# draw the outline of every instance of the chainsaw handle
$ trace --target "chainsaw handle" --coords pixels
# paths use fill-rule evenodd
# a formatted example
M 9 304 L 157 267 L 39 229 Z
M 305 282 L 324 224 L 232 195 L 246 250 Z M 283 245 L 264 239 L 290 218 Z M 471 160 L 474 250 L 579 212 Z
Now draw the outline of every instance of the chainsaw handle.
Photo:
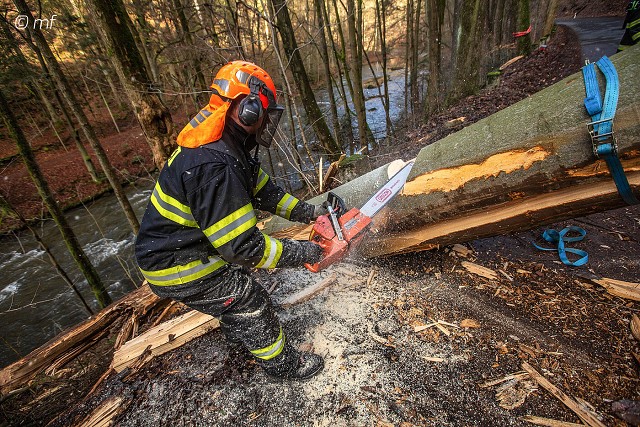
M 319 245 L 323 250 L 323 256 L 321 260 L 314 264 L 305 263 L 305 267 L 312 272 L 317 272 L 340 260 L 344 255 L 348 248 L 348 242 L 344 240 L 338 240 L 330 220 L 329 215 L 323 215 L 318 218 L 310 234 L 309 240 L 315 244 Z

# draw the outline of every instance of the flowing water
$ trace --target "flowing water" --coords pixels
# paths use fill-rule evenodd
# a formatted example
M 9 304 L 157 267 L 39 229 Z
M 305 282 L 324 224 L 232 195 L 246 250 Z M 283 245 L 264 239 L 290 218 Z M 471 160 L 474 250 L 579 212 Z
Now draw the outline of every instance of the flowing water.
M 0 368 L 18 359 L 64 330 L 88 318 L 88 314 L 75 294 L 52 267 L 47 256 L 28 232 L 18 232 L 0 239 L 0 364 Z M 112 298 L 116 300 L 142 283 L 142 278 L 136 267 L 133 255 L 134 237 L 114 195 L 107 195 L 90 204 L 68 211 L 66 216 L 89 258 L 96 268 Z M 86 281 L 71 258 L 53 220 L 46 220 L 38 230 L 54 255 L 93 309 L 98 308 Z M 368 123 L 377 139 L 385 137 L 385 114 L 377 88 L 365 90 Z M 142 179 L 127 189 L 127 195 L 138 217 L 141 218 L 154 184 L 151 179 Z M 404 86 L 403 69 L 390 73 L 391 117 L 396 119 L 404 107 Z M 330 121 L 327 90 L 319 90 L 317 94 L 319 105 L 326 110 L 326 118 Z M 366 67 L 362 75 L 365 81 L 373 76 Z M 341 107 L 339 112 L 342 116 L 345 110 Z M 376 70 L 376 76 L 381 76 L 380 70 Z

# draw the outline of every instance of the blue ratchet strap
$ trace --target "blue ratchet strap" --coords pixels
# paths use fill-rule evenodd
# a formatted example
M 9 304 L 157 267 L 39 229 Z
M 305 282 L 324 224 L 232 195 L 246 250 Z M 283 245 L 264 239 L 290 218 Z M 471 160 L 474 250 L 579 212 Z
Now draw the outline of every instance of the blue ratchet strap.
M 588 262 L 588 253 L 582 250 L 564 247 L 566 242 L 574 242 L 581 241 L 586 236 L 587 232 L 582 228 L 574 226 L 564 227 L 560 232 L 553 229 L 545 230 L 542 236 L 547 242 L 557 244 L 557 248 L 545 248 L 533 243 L 533 244 L 537 249 L 545 251 L 558 251 L 560 260 L 566 265 L 573 266 L 582 266 Z M 572 262 L 568 258 L 566 254 L 568 252 L 582 257 L 577 260 Z M 566 234 L 572 231 L 579 233 L 579 236 L 571 237 L 566 237 Z
M 603 56 L 596 64 L 605 77 L 606 87 L 604 103 L 601 102 L 600 92 L 596 76 L 594 63 L 589 63 L 582 68 L 586 94 L 584 102 L 585 108 L 593 121 L 587 125 L 592 141 L 594 156 L 604 158 L 620 195 L 627 204 L 631 205 L 640 203 L 633 193 L 617 154 L 617 146 L 613 131 L 613 120 L 618 102 L 619 86 L 618 76 L 614 66 L 607 57 Z

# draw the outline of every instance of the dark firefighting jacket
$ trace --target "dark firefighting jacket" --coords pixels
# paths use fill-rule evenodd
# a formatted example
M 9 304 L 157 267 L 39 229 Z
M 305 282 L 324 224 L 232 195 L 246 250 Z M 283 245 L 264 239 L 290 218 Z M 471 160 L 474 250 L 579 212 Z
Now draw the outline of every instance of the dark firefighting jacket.
M 185 284 L 209 275 L 213 278 L 226 270 L 229 263 L 258 268 L 297 267 L 306 262 L 303 243 L 285 239 L 279 240 L 262 233 L 256 226 L 257 221 L 254 209 L 264 210 L 293 221 L 309 223 L 312 219 L 314 206 L 301 201 L 278 187 L 250 156 L 247 148 L 255 145 L 253 139 L 238 127 L 227 124 L 219 141 L 193 148 L 179 147 L 171 156 L 161 172 L 146 209 L 136 241 L 135 253 L 139 267 L 149 283 L 159 286 Z

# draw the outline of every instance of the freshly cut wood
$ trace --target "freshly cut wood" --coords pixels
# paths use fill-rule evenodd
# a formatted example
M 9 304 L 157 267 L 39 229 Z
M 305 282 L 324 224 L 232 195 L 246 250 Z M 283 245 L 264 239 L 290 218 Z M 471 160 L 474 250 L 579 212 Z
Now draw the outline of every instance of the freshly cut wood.
M 108 399 L 101 404 L 88 416 L 79 423 L 74 426 L 77 427 L 107 427 L 113 425 L 116 417 L 124 412 L 132 402 L 131 398 L 126 400 L 123 397 L 115 396 Z
M 593 282 L 600 285 L 606 289 L 608 293 L 622 298 L 640 301 L 640 283 L 628 282 L 607 278 L 601 278 L 599 279 L 593 279 Z
M 529 422 L 536 425 L 551 427 L 577 427 L 584 426 L 584 424 L 561 421 L 547 418 L 530 415 L 520 417 L 521 420 Z
M 509 60 L 503 64 L 499 67 L 499 70 L 502 71 L 514 63 L 518 61 L 524 57 L 523 55 L 519 55 L 521 56 L 517 56 Z
M 585 89 L 581 73 L 577 73 L 534 95 L 423 148 L 418 155 L 404 189 L 373 221 L 379 232 L 370 236 L 369 241 L 359 247 L 364 256 L 376 256 L 429 249 L 435 246 L 459 243 L 474 239 L 528 229 L 562 220 L 624 206 L 604 160 L 595 158 L 586 124 L 590 121 L 583 104 Z M 619 76 L 621 88 L 614 125 L 618 143 L 618 151 L 628 179 L 635 192 L 640 190 L 640 126 L 636 93 L 640 93 L 640 76 L 637 72 L 637 65 L 640 61 L 640 46 L 635 46 L 611 57 Z M 390 165 L 386 165 L 332 190 L 350 206 L 360 206 L 388 179 L 386 171 Z M 266 233 L 289 237 L 305 228 L 274 217 L 265 224 Z M 313 203 L 322 201 L 327 197 L 321 194 Z
M 520 379 L 529 377 L 529 373 L 523 371 L 510 374 L 504 377 L 492 380 L 487 381 L 479 385 L 479 387 L 484 388 L 492 387 L 492 386 L 508 381 L 515 379 Z
M 111 366 L 116 372 L 120 372 L 138 361 L 143 365 L 147 360 L 181 346 L 189 341 L 219 327 L 219 321 L 210 315 L 195 311 L 191 311 L 161 324 L 126 343 L 115 352 Z M 141 361 L 141 355 L 145 360 Z
M 281 304 L 284 307 L 288 307 L 300 303 L 307 301 L 328 287 L 334 284 L 337 280 L 336 274 L 331 274 L 331 275 L 316 283 L 308 287 L 303 289 L 297 293 L 290 296 L 285 299 Z
M 480 328 L 480 326 L 479 322 L 473 319 L 463 319 L 460 324 L 460 327 L 465 328 Z
M 576 414 L 585 424 L 594 427 L 607 427 L 600 419 L 595 412 L 590 409 L 585 405 L 581 404 L 554 385 L 538 372 L 530 365 L 526 362 L 522 362 L 522 367 L 538 384 L 557 398 Z
M 326 174 L 324 176 L 321 180 L 321 187 L 320 191 L 324 191 L 334 178 L 339 168 L 340 163 L 346 158 L 346 154 L 342 154 L 338 160 L 331 163 L 327 170 Z
M 471 273 L 484 277 L 491 280 L 495 280 L 498 278 L 498 274 L 495 271 L 474 263 L 466 261 L 463 261 L 461 264 L 465 269 Z
M 219 321 L 211 316 L 193 310 L 154 327 L 137 337 L 129 341 L 116 350 L 110 369 L 120 372 L 129 367 L 140 367 L 156 356 L 177 348 L 192 340 L 219 327 Z M 336 275 L 332 274 L 319 282 L 285 299 L 282 305 L 286 307 L 306 301 L 337 281 Z
M 636 340 L 640 341 L 640 317 L 639 317 L 635 314 L 634 313 L 631 320 L 630 327 L 632 334 Z
M 33 351 L 23 358 L 4 368 L 0 372 L 0 393 L 4 394 L 21 387 L 30 381 L 39 373 L 49 366 L 59 357 L 74 349 L 78 345 L 82 346 L 87 340 L 91 340 L 95 335 L 105 330 L 124 312 L 128 310 L 142 310 L 147 311 L 162 300 L 150 291 L 148 285 L 144 285 L 103 310 L 89 319 L 57 336 L 44 345 Z

